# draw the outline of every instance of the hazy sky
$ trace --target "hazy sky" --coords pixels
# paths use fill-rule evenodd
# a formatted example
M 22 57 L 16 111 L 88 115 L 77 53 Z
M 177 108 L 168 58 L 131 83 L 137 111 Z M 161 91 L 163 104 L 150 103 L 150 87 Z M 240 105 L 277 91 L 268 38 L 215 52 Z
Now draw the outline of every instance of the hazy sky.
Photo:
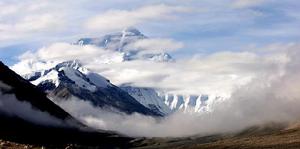
M 106 33 L 115 32 L 129 26 L 133 26 L 137 28 L 146 35 L 150 37 L 163 38 L 169 38 L 179 42 L 182 42 L 184 46 L 179 50 L 172 52 L 177 58 L 190 56 L 194 54 L 210 53 L 218 51 L 246 51 L 254 48 L 276 43 L 284 44 L 287 43 L 299 42 L 300 34 L 299 28 L 300 24 L 300 0 L 294 0 L 197 0 L 112 0 L 108 1 L 104 0 L 48 0 L 0 0 L 0 60 L 11 65 L 17 61 L 16 57 L 27 50 L 36 50 L 43 46 L 48 45 L 54 42 L 74 42 L 77 38 L 90 36 L 95 37 L 100 36 Z

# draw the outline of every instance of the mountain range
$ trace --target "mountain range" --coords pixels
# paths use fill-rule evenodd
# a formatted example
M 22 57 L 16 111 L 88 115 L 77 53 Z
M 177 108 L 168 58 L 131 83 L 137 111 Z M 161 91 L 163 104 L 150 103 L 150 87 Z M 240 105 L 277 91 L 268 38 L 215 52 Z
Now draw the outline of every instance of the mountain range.
M 110 84 L 108 87 L 103 87 L 103 84 L 93 85 L 89 85 L 89 82 L 81 80 L 85 80 L 85 78 L 81 79 L 77 79 L 73 85 L 82 86 L 80 87 L 70 87 L 71 82 L 63 83 L 65 87 L 62 87 L 62 82 L 66 82 L 68 79 L 62 79 L 65 81 L 60 82 L 62 75 L 60 75 L 58 79 L 58 69 L 64 69 L 54 65 L 60 65 L 72 62 L 70 61 L 59 64 L 46 61 L 25 61 L 27 60 L 19 62 L 19 67 L 13 67 L 14 70 L 18 72 L 22 72 L 22 70 L 17 70 L 26 68 L 29 74 L 21 74 L 27 79 L 44 90 L 51 90 L 53 94 L 51 95 L 58 95 L 61 97 L 66 90 L 63 90 L 67 85 L 69 94 L 67 95 L 78 93 L 78 89 L 80 89 L 80 94 L 74 95 L 82 100 L 81 94 L 88 92 L 90 93 L 89 98 L 92 98 L 91 93 L 96 94 L 91 90 L 101 87 L 100 92 L 108 89 L 117 88 L 117 87 L 105 81 L 108 80 L 96 73 L 89 71 L 90 72 L 84 72 L 87 70 L 78 60 L 71 60 L 76 63 L 66 65 L 68 70 L 76 71 L 79 75 L 69 76 L 69 79 L 73 77 L 73 82 L 76 76 L 91 77 L 105 84 Z M 204 112 L 209 110 L 212 103 L 215 101 L 224 98 L 214 95 L 209 95 L 201 93 L 194 95 L 169 93 L 161 89 L 144 87 L 138 87 L 124 84 L 118 87 L 127 93 L 146 108 L 152 110 L 152 112 L 161 115 L 167 115 L 174 112 L 179 111 L 194 113 Z M 97 63 L 112 63 L 119 62 L 140 60 L 164 63 L 177 62 L 169 53 L 154 53 L 140 54 L 138 49 L 127 48 L 130 45 L 141 40 L 148 39 L 152 39 L 142 34 L 138 29 L 132 28 L 125 28 L 123 31 L 93 38 L 82 38 L 72 44 L 82 46 L 91 45 L 111 51 L 119 53 L 118 55 L 107 55 L 98 59 L 97 58 Z M 128 112 L 136 112 L 136 110 L 131 111 L 128 109 L 122 109 L 115 108 L 118 110 Z M 71 75 L 72 72 L 64 70 L 65 72 L 71 72 L 66 75 Z M 94 97 L 91 101 L 95 104 L 95 100 Z M 97 106 L 103 106 L 103 104 L 98 103 Z M 110 105 L 111 103 L 107 103 L 110 107 L 115 107 Z M 144 114 L 148 112 L 140 112 L 138 112 Z M 130 98 L 127 94 L 126 99 Z M 165 50 L 157 50 L 161 52 Z M 85 73 L 89 75 L 84 76 Z M 85 82 L 87 84 L 80 84 Z M 58 89 L 53 90 L 58 87 L 60 88 Z M 119 89 L 118 92 L 122 92 Z
M 138 41 L 150 38 L 141 33 L 138 29 L 132 27 L 126 28 L 120 32 L 118 32 L 110 34 L 105 35 L 101 37 L 91 38 L 82 38 L 80 39 L 76 42 L 73 44 L 82 46 L 87 45 L 93 45 L 107 50 L 116 51 L 122 53 L 122 56 L 121 61 L 127 61 L 139 59 L 143 60 L 147 60 L 159 62 L 170 62 L 174 61 L 174 59 L 170 54 L 162 52 L 163 53 L 154 53 L 140 54 L 138 49 L 128 46 Z M 113 57 L 112 59 L 109 61 L 113 61 Z
M 196 95 L 186 95 L 171 93 L 165 91 L 161 89 L 144 87 L 138 87 L 124 84 L 118 87 L 112 84 L 105 78 L 94 72 L 85 68 L 78 60 L 74 60 L 65 62 L 55 63 L 48 61 L 25 61 L 20 61 L 18 68 L 25 68 L 32 73 L 26 74 L 22 73 L 22 76 L 45 91 L 51 91 L 51 95 L 62 98 L 74 96 L 84 100 L 89 100 L 97 106 L 103 107 L 103 106 L 115 108 L 117 110 L 129 113 L 136 112 L 144 114 L 161 115 L 167 115 L 174 112 L 179 111 L 194 113 L 204 112 L 209 110 L 211 104 L 216 100 L 222 99 L 224 98 L 214 95 L 200 94 Z M 154 53 L 140 54 L 138 49 L 130 49 L 128 45 L 134 44 L 135 42 L 146 39 L 151 39 L 143 34 L 138 30 L 134 28 L 127 28 L 120 32 L 105 35 L 100 37 L 92 38 L 82 38 L 72 44 L 82 46 L 91 45 L 111 51 L 119 53 L 118 55 L 107 55 L 98 59 L 97 58 L 97 63 L 108 63 L 129 61 L 140 60 L 167 63 L 171 62 L 176 64 L 176 60 L 168 53 Z M 120 98 L 126 99 L 122 106 L 102 97 L 110 97 L 118 101 L 122 101 Z M 133 105 L 140 105 L 136 107 L 142 107 L 141 109 L 129 108 L 125 108 L 124 103 L 130 103 Z M 125 98 L 120 96 L 126 96 Z

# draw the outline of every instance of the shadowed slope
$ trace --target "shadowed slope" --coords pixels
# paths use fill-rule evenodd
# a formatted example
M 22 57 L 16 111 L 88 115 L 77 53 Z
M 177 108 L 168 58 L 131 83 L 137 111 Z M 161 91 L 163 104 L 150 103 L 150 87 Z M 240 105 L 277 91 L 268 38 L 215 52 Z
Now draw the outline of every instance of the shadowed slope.
M 10 115 L 4 112 L 0 113 L 0 139 L 21 143 L 47 146 L 59 148 L 68 144 L 78 144 L 86 146 L 91 146 L 99 148 L 117 148 L 115 147 L 127 148 L 131 139 L 131 138 L 124 137 L 107 131 L 99 131 L 89 128 L 82 124 L 47 98 L 45 94 L 36 87 L 28 82 L 11 70 L 0 61 L 0 82 L 1 82 L 9 86 L 9 89 L 0 86 L 0 93 L 6 95 L 14 95 L 20 101 L 29 103 L 35 111 L 41 111 L 50 115 L 63 122 L 63 126 L 46 126 L 45 124 L 33 123 L 17 115 Z M 0 101 L 11 100 L 9 99 L 2 99 L 6 96 L 0 96 L 1 97 Z M 34 117 L 35 113 L 32 114 Z

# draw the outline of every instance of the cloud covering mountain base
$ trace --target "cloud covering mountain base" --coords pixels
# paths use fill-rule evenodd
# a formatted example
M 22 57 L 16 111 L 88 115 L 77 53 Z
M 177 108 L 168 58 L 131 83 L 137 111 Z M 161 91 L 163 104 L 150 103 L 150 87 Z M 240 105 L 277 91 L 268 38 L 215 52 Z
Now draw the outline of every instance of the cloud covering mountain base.
M 124 134 L 132 136 L 161 137 L 176 137 L 194 135 L 198 134 L 203 135 L 218 133 L 233 132 L 255 125 L 260 125 L 271 122 L 280 123 L 292 123 L 297 122 L 300 118 L 300 94 L 298 90 L 300 87 L 300 72 L 298 68 L 300 67 L 300 62 L 296 56 L 300 54 L 298 50 L 300 46 L 294 46 L 276 51 L 276 54 L 280 54 L 287 59 L 285 65 L 281 64 L 280 71 L 272 68 L 278 68 L 277 66 L 273 66 L 264 73 L 259 75 L 248 83 L 234 90 L 230 98 L 224 101 L 215 103 L 211 112 L 202 113 L 198 115 L 178 112 L 164 118 L 158 119 L 151 117 L 135 114 L 129 115 L 112 112 L 106 112 L 94 107 L 88 102 L 72 99 L 58 103 L 61 106 L 73 115 L 91 126 L 101 129 L 117 131 Z
M 15 116 L 34 123 L 43 125 L 52 126 L 57 126 L 61 127 L 64 126 L 63 121 L 60 120 L 52 116 L 46 112 L 43 112 L 33 108 L 31 104 L 25 101 L 20 101 L 12 94 L 5 94 L 1 91 L 6 88 L 10 90 L 10 87 L 0 81 L 0 114 L 3 114 L 11 116 Z
M 169 62 L 163 63 L 143 60 L 121 61 L 112 61 L 122 53 L 116 51 L 106 50 L 100 47 L 89 45 L 77 45 L 65 43 L 54 43 L 54 44 L 35 51 L 28 52 L 19 57 L 21 62 L 12 67 L 17 71 L 29 72 L 25 69 L 29 65 L 28 71 L 35 71 L 36 61 L 43 66 L 47 67 L 50 62 L 58 62 L 76 59 L 80 60 L 87 68 L 100 74 L 107 78 L 116 85 L 129 85 L 135 87 L 148 87 L 156 89 L 160 89 L 169 93 L 186 94 L 205 94 L 226 97 L 225 101 L 213 101 L 209 111 L 194 115 L 177 112 L 162 119 L 157 119 L 136 114 L 129 115 L 111 112 L 107 112 L 100 110 L 89 103 L 73 99 L 59 103 L 61 106 L 74 116 L 88 124 L 101 129 L 118 131 L 125 134 L 133 136 L 161 137 L 172 136 L 184 136 L 198 134 L 208 134 L 222 132 L 229 132 L 242 129 L 251 126 L 271 122 L 292 122 L 299 119 L 300 96 L 298 91 L 299 85 L 299 71 L 300 63 L 297 57 L 300 45 L 295 43 L 283 44 L 276 44 L 239 52 L 228 51 L 216 52 L 211 54 L 201 55 L 197 55 L 188 59 L 180 59 L 173 62 Z M 114 57 L 108 62 L 103 60 L 102 58 L 108 55 Z

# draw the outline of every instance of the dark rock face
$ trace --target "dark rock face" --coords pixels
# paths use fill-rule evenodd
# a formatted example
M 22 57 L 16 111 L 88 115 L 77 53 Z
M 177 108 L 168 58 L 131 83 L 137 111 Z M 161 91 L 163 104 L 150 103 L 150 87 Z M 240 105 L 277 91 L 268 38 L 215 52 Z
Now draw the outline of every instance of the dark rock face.
M 0 86 L 0 90 L 1 94 L 12 94 L 16 96 L 17 100 L 30 103 L 34 109 L 47 113 L 56 118 L 66 123 L 64 126 L 47 126 L 33 123 L 19 117 L 0 112 L 0 139 L 21 143 L 40 145 L 52 148 L 62 148 L 68 144 L 77 144 L 99 148 L 129 148 L 129 142 L 133 139 L 121 136 L 111 132 L 91 129 L 79 122 L 69 114 L 62 109 L 47 98 L 45 93 L 35 86 L 11 70 L 0 61 L 0 81 L 10 87 L 9 89 Z M 72 125 L 67 125 L 72 122 Z
M 46 112 L 55 117 L 59 119 L 65 120 L 68 119 L 73 119 L 71 115 L 70 115 L 46 97 L 46 94 L 26 80 L 11 70 L 1 62 L 0 63 L 0 81 L 12 87 L 12 89 L 7 92 L 7 93 L 15 95 L 17 99 L 21 101 L 25 101 L 31 103 L 33 107 L 43 112 Z
M 44 146 L 51 148 L 62 148 L 69 144 L 77 144 L 83 146 L 98 148 L 129 148 L 129 143 L 132 139 L 128 137 L 119 136 L 112 133 L 107 132 L 87 131 L 83 131 L 80 129 L 74 128 L 52 127 L 48 127 L 31 123 L 17 117 L 10 117 L 0 114 L 0 121 L 1 119 L 0 128 L 0 139 L 5 140 L 21 143 Z
M 52 83 L 52 82 L 45 80 L 47 81 L 42 82 L 36 86 L 38 87 L 38 88 L 45 92 L 52 90 L 54 90 L 56 88 L 55 84 Z
M 57 96 L 62 98 L 66 98 L 70 97 L 70 95 L 77 97 L 82 100 L 89 101 L 95 106 L 103 108 L 109 108 L 111 107 L 120 111 L 120 112 L 124 112 L 128 114 L 131 114 L 135 112 L 146 115 L 157 116 L 162 116 L 159 111 L 154 111 L 147 108 L 141 104 L 132 97 L 126 92 L 122 90 L 115 86 L 110 86 L 106 88 L 102 88 L 97 90 L 96 92 L 92 92 L 88 90 L 83 89 L 79 87 L 74 86 L 73 84 L 67 83 L 62 83 L 55 89 L 54 89 L 52 93 Z

